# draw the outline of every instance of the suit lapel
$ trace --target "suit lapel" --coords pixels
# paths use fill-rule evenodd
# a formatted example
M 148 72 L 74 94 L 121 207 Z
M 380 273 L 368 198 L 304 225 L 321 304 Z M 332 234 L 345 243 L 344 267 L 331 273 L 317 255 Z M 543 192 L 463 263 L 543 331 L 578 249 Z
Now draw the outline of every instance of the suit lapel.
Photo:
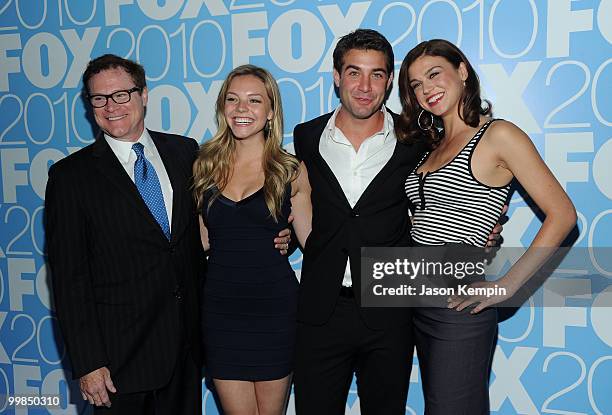
M 146 219 L 149 223 L 157 228 L 161 236 L 166 239 L 161 228 L 151 213 L 141 196 L 136 186 L 123 167 L 106 141 L 103 135 L 100 134 L 93 145 L 93 154 L 95 161 L 95 165 L 99 172 L 118 188 L 134 206 L 137 210 L 140 216 Z
M 403 163 L 407 163 L 411 157 L 411 153 L 422 151 L 414 145 L 408 145 L 398 142 L 397 141 L 394 151 L 391 157 L 366 188 L 360 197 L 355 206 L 357 208 L 371 197 L 375 196 L 377 188 L 388 179 L 391 174 Z M 394 117 L 394 122 L 398 121 L 393 113 L 389 111 Z M 415 154 L 413 154 L 413 158 L 417 155 Z
M 173 147 L 168 137 L 163 134 L 149 130 L 150 135 L 157 148 L 169 178 L 173 191 L 171 229 L 171 241 L 175 241 L 187 222 L 185 221 L 188 219 L 183 211 L 185 204 L 189 202 L 185 198 L 190 196 L 188 187 L 187 179 L 179 163 L 180 158 L 173 151 Z
M 375 193 L 377 188 L 386 181 L 389 176 L 397 167 L 405 152 L 406 148 L 407 147 L 397 141 L 393 154 L 389 160 L 378 173 L 369 184 L 361 195 L 355 206 L 356 208 Z
M 321 137 L 329 120 L 330 117 L 324 117 L 320 125 L 316 127 L 312 133 L 312 160 L 315 166 L 320 172 L 324 179 L 323 181 L 331 186 L 332 193 L 338 196 L 338 200 L 348 209 L 351 209 L 350 205 L 342 188 L 336 177 L 326 161 L 322 156 L 319 150 Z

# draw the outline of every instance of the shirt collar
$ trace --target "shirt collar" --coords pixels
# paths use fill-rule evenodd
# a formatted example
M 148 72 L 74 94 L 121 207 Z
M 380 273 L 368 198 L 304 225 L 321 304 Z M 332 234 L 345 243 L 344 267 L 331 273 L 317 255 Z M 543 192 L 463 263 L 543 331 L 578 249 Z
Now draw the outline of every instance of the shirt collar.
M 133 142 L 123 141 L 115 139 L 105 133 L 104 137 L 111 148 L 121 163 L 126 164 L 132 154 L 132 145 L 137 142 L 143 144 L 146 158 L 151 158 L 154 154 L 151 148 L 154 144 L 146 128 L 145 127 L 142 134 L 138 140 Z
M 384 142 L 387 142 L 394 131 L 394 121 L 392 116 L 385 106 L 383 106 L 381 110 L 382 112 L 383 110 L 384 118 L 383 128 L 382 132 L 384 136 Z
M 390 112 L 387 110 L 386 106 L 383 105 L 379 111 L 382 111 L 384 116 L 383 127 L 380 131 L 372 135 L 372 137 L 381 134 L 383 137 L 383 143 L 386 143 L 389 138 L 390 134 L 394 128 L 394 122 Z M 325 127 L 326 135 L 329 139 L 334 140 L 336 137 L 336 129 L 335 120 L 340 109 L 343 106 L 340 104 L 335 110 Z

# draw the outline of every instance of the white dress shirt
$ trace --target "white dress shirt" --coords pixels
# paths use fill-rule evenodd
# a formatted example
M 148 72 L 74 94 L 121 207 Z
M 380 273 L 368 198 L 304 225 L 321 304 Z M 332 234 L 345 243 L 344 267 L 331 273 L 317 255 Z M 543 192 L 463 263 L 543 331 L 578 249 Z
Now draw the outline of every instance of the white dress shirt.
M 132 181 L 134 182 L 134 167 L 137 157 L 132 148 L 133 144 L 137 142 L 143 144 L 145 156 L 153 166 L 159 179 L 169 223 L 171 230 L 172 218 L 172 210 L 173 190 L 167 173 L 162 160 L 155 145 L 146 129 L 144 129 L 143 133 L 137 141 L 131 142 L 117 140 L 106 134 L 103 135 L 110 147 Z
M 381 110 L 384 115 L 384 122 L 382 130 L 364 140 L 357 152 L 340 129 L 336 126 L 335 122 L 340 106 L 339 106 L 328 122 L 321 136 L 319 147 L 320 154 L 329 166 L 339 183 L 351 207 L 354 207 L 366 188 L 392 157 L 397 141 L 394 131 L 393 118 L 384 106 Z M 347 261 L 342 286 L 352 287 L 349 259 Z

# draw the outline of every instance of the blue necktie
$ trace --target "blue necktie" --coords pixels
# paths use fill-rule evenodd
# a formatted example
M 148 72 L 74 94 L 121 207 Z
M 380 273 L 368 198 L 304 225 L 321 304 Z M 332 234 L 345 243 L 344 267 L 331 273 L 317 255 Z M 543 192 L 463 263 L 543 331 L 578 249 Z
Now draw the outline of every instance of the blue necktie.
M 170 240 L 170 227 L 159 180 L 153 165 L 147 160 L 144 154 L 144 146 L 140 143 L 135 143 L 132 147 L 137 156 L 137 159 L 134 166 L 134 181 L 142 197 L 150 211 L 160 226 L 167 239 Z

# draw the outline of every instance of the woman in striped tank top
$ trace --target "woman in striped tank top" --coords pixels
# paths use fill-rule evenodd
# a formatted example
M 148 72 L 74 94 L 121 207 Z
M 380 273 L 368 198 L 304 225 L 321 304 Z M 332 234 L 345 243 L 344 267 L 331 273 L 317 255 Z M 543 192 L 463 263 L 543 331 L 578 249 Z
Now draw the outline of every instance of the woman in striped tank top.
M 499 280 L 475 282 L 472 286 L 505 288 L 506 295 L 486 297 L 482 296 L 449 297 L 448 308 L 413 308 L 415 337 L 425 396 L 425 414 L 430 415 L 489 414 L 488 381 L 492 351 L 497 330 L 497 312 L 492 306 L 512 296 L 531 277 L 562 242 L 576 223 L 576 214 L 572 202 L 541 158 L 528 136 L 511 122 L 490 119 L 491 107 L 487 101 L 483 110 L 478 76 L 465 56 L 454 44 L 444 40 L 431 40 L 419 44 L 407 54 L 401 66 L 399 82 L 402 113 L 395 127 L 398 139 L 407 142 L 426 139 L 431 149 L 406 180 L 406 192 L 414 207 L 412 235 L 415 245 L 442 245 L 454 243 L 480 247 L 484 245 L 504 206 L 511 182 L 515 177 L 546 217 L 530 247 L 514 266 Z

